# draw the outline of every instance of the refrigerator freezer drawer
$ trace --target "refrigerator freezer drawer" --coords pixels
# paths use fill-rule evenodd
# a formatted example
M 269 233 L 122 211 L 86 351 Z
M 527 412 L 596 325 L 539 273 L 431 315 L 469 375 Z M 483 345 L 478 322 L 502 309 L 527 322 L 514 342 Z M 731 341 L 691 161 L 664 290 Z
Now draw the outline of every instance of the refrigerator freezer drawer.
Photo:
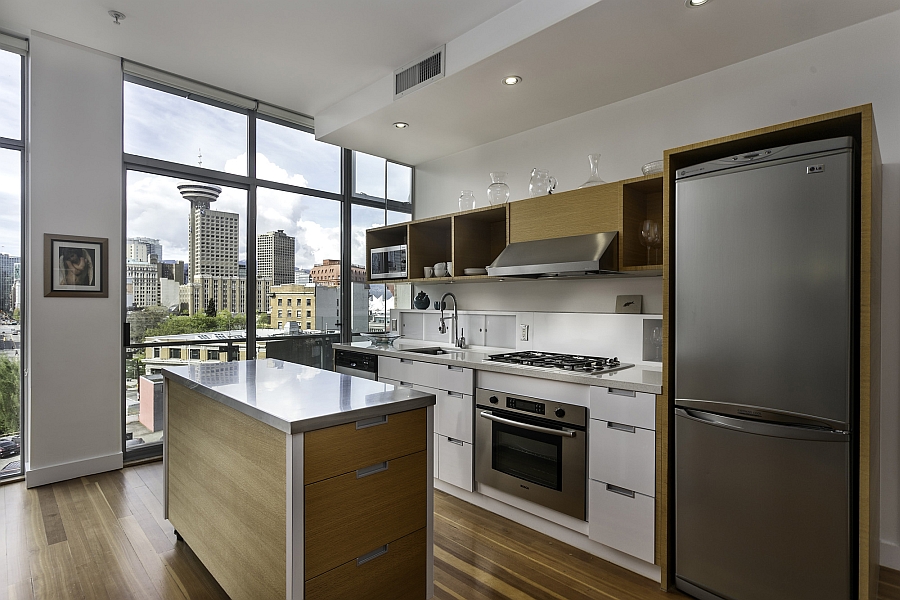
M 675 434 L 676 577 L 720 597 L 744 600 L 848 600 L 851 596 L 851 526 L 856 527 L 850 513 L 850 435 L 826 434 L 822 439 L 810 439 L 810 430 L 798 429 L 799 439 L 788 437 L 791 427 L 749 423 L 752 431 L 740 429 L 740 419 L 722 419 L 713 415 L 676 409 Z
M 589 538 L 595 541 L 650 563 L 654 563 L 654 548 L 655 534 L 654 530 L 655 502 L 653 498 L 622 488 L 618 488 L 604 482 L 591 480 L 589 491 Z

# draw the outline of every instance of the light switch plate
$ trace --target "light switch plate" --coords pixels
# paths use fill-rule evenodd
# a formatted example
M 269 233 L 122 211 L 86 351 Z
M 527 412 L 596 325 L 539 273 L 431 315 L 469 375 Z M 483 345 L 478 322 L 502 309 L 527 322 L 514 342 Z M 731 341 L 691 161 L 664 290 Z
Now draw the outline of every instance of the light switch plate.
M 529 325 L 525 324 L 519 324 L 519 341 L 528 341 Z

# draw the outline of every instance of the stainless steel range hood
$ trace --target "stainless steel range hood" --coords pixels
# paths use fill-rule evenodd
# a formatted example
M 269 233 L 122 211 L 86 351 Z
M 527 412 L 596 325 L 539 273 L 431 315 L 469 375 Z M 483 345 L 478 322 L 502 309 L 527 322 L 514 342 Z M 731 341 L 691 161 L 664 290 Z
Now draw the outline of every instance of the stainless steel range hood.
M 514 243 L 509 244 L 487 269 L 489 276 L 540 278 L 547 277 L 582 276 L 593 274 L 618 274 L 618 253 L 617 232 L 600 233 Z

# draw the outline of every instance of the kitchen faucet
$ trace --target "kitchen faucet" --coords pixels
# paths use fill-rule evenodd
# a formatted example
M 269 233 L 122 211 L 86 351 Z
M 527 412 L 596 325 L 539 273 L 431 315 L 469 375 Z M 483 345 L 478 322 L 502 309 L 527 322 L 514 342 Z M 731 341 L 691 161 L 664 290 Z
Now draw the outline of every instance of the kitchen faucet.
M 465 338 L 460 338 L 458 334 L 458 319 L 457 300 L 454 294 L 450 292 L 446 292 L 441 298 L 440 304 L 441 312 L 439 331 L 441 334 L 447 333 L 447 329 L 444 314 L 444 301 L 448 296 L 453 299 L 454 307 L 454 312 L 452 316 L 454 330 L 453 333 L 453 341 L 456 347 L 464 348 Z

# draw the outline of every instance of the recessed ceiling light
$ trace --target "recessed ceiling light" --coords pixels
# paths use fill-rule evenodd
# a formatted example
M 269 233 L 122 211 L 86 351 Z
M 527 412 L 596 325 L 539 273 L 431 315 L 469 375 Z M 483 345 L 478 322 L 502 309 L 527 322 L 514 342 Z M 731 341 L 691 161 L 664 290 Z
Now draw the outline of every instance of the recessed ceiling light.
M 685 3 L 687 7 L 692 8 L 701 6 L 709 2 L 709 0 L 686 0 L 686 2 Z
M 402 122 L 396 122 L 393 124 L 395 128 L 401 129 L 409 127 L 408 123 Z
M 503 83 L 510 86 L 515 85 L 523 80 L 522 79 L 522 78 L 518 76 L 510 76 L 505 78 L 504 77 Z

